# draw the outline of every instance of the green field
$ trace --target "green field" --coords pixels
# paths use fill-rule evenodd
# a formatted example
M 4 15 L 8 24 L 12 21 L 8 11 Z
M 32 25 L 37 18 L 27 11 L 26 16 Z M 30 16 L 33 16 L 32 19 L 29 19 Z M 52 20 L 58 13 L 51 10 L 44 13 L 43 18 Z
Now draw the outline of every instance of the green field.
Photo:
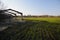
M 51 22 L 60 23 L 60 18 L 58 17 L 27 17 L 23 19 L 26 19 L 24 20 L 36 21 L 46 21 Z
M 55 17 L 57 18 L 51 18 L 43 17 L 45 18 L 40 17 L 42 18 L 38 17 L 40 18 L 27 17 L 28 18 L 24 18 L 25 22 L 19 22 L 15 24 L 14 24 L 10 27 L 0 33 L 0 36 L 1 40 L 60 40 L 60 18 Z M 19 19 L 19 18 L 18 17 L 18 19 Z

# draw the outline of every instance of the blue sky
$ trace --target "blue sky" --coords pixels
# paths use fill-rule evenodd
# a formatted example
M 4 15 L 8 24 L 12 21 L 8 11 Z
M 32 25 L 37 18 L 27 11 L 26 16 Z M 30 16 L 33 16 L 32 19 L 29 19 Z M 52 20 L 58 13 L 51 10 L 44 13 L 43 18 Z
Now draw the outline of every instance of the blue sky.
M 60 15 L 60 0 L 1 0 L 7 7 L 8 8 L 14 9 L 21 12 L 25 15 Z

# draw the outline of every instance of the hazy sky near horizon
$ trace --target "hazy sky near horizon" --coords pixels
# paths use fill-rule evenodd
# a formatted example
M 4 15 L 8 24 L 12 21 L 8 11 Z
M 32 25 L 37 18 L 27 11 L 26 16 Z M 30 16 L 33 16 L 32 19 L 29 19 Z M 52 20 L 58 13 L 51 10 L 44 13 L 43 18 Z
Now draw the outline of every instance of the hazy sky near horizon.
M 25 15 L 60 15 L 60 0 L 1 0 L 7 7 L 8 8 L 14 9 L 21 12 Z

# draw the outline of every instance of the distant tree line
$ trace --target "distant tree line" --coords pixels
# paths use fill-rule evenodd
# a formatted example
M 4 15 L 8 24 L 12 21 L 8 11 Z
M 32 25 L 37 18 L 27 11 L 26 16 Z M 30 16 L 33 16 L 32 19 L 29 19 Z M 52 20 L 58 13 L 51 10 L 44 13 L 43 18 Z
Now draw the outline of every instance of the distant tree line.
M 24 17 L 60 17 L 60 16 L 56 16 L 48 15 L 39 15 L 41 16 L 33 15 L 29 15 L 25 16 L 24 14 Z

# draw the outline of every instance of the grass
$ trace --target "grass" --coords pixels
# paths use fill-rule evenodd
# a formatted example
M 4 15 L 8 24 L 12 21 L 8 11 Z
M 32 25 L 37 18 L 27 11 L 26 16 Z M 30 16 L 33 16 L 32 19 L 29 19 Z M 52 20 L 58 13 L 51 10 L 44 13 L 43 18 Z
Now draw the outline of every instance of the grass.
M 60 18 L 58 17 L 36 17 L 38 18 L 34 17 L 28 17 L 24 18 L 25 20 L 36 21 L 44 21 L 53 22 L 60 23 Z
M 0 33 L 1 40 L 60 40 L 60 25 L 59 21 L 60 23 L 60 18 L 23 18 L 27 21 L 22 23 L 19 22 L 13 25 L 11 26 L 13 27 L 10 27 L 5 30 L 1 32 Z

